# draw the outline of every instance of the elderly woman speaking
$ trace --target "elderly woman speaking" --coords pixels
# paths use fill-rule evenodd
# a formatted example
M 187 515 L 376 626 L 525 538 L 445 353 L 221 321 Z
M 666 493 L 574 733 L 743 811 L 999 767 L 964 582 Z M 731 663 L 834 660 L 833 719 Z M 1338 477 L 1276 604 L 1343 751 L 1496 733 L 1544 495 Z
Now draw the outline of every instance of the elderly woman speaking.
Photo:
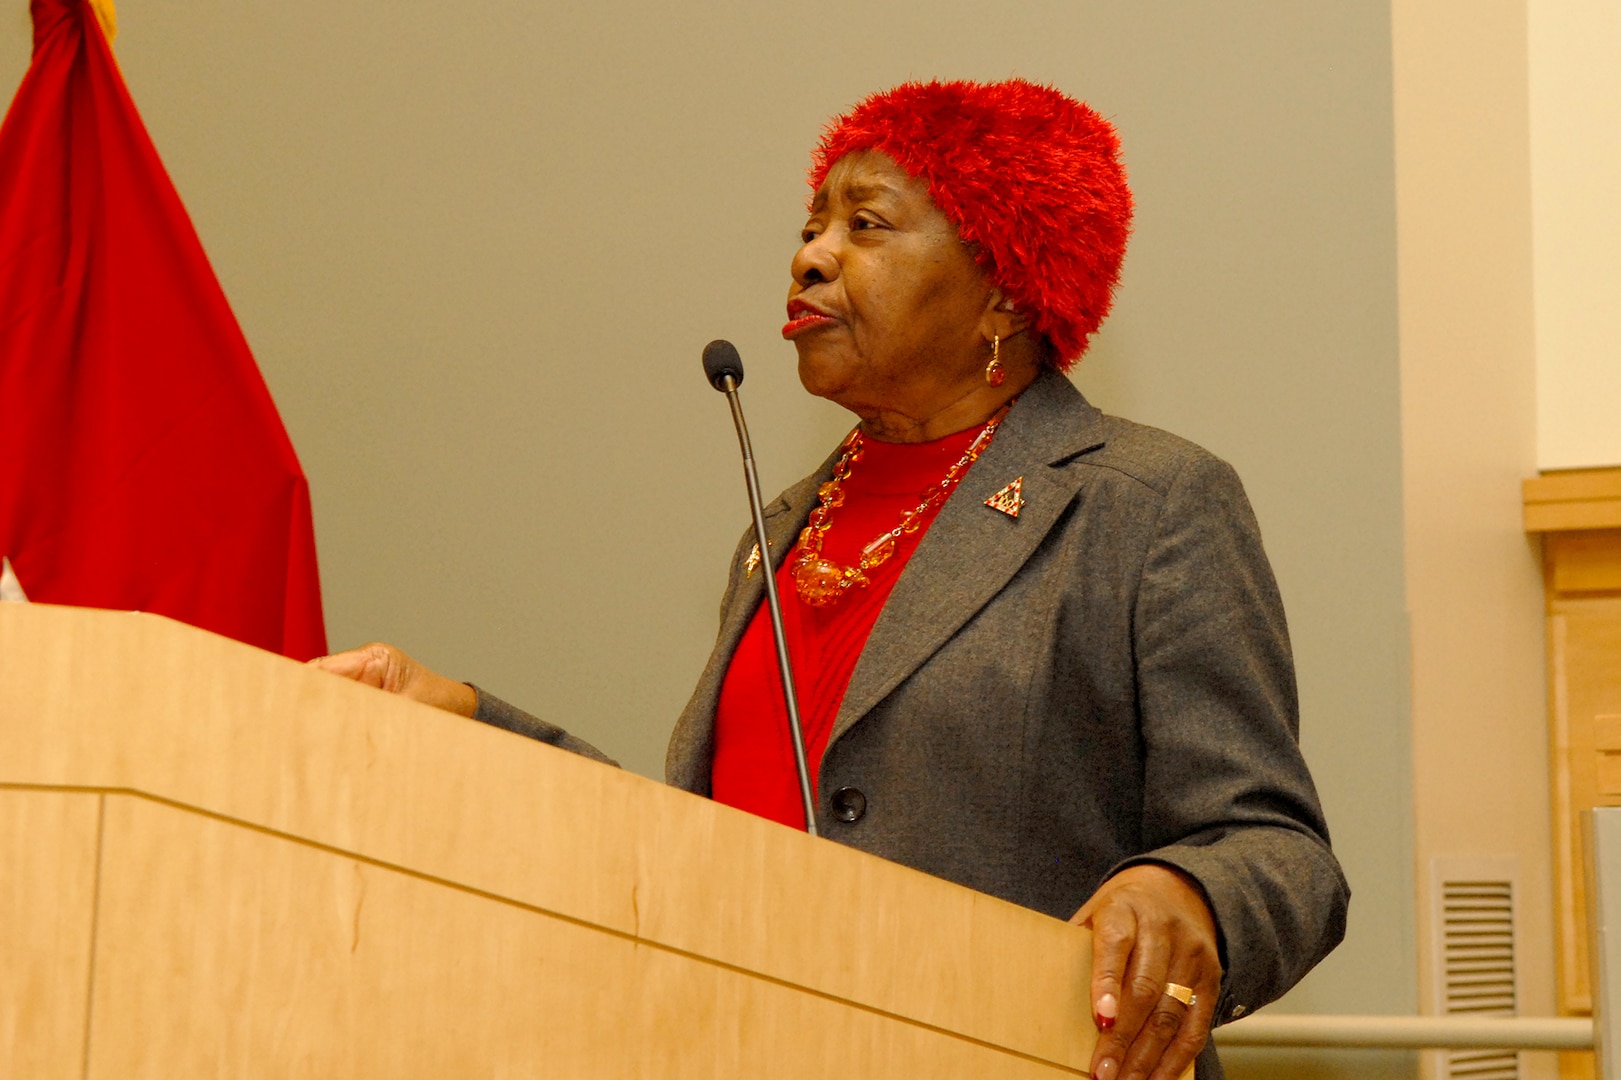
M 1052 89 L 1019 81 L 910 83 L 871 97 L 831 123 L 813 157 L 811 207 L 791 269 L 784 337 L 793 342 L 804 387 L 853 411 L 860 423 L 814 474 L 786 491 L 767 510 L 769 565 L 749 535 L 735 554 L 713 655 L 671 737 L 668 782 L 794 826 L 804 823 L 761 578 L 774 570 L 781 588 L 820 832 L 838 841 L 1093 929 L 1096 944 L 1090 996 L 1101 1035 L 1091 1068 L 1099 1080 L 1176 1077 L 1196 1057 L 1199 1078 L 1221 1075 L 1207 1031 L 1282 994 L 1341 938 L 1348 895 L 1297 740 L 1297 697 L 1281 601 L 1241 484 L 1227 464 L 1183 439 L 1099 413 L 1064 378 L 1109 308 L 1133 208 L 1111 126 L 1088 107 Z M 596 757 L 588 745 L 478 690 L 427 671 L 390 647 L 377 645 L 315 662 L 335 671 Z

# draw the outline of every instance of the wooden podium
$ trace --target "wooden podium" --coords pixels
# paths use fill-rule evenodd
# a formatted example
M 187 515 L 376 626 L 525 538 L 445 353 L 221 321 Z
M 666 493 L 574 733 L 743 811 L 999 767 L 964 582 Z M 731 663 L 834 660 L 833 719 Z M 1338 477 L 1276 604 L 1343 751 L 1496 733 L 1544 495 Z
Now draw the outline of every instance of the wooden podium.
M 0 1076 L 21 1078 L 366 1077 L 1016 1078 L 1085 1075 L 1095 1037 L 1087 1000 L 1089 935 L 1065 923 L 528 740 L 358 686 L 279 657 L 156 616 L 0 603 Z

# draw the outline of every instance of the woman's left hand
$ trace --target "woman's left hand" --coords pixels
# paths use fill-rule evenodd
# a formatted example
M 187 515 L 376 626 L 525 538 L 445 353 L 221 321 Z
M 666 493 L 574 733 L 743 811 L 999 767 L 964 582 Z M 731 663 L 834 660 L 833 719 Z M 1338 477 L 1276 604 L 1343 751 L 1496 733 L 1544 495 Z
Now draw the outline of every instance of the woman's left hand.
M 1091 999 L 1100 1034 L 1090 1067 L 1097 1080 L 1173 1080 L 1187 1069 L 1207 1040 L 1222 977 L 1214 918 L 1198 886 L 1187 875 L 1163 865 L 1147 864 L 1128 867 L 1104 883 L 1070 921 L 1091 928 L 1093 936 Z M 1167 991 L 1168 986 L 1181 986 L 1194 992 L 1191 1006 Z

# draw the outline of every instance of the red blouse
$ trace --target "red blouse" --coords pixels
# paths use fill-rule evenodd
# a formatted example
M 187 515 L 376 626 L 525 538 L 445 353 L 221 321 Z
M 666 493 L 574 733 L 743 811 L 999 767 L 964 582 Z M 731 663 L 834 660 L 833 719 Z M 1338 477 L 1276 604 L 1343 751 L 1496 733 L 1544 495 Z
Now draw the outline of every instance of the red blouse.
M 805 825 L 768 609 L 762 601 L 734 652 L 718 699 L 711 793 L 716 800 L 797 828 Z M 817 771 L 853 670 L 872 628 L 904 566 L 939 510 L 938 506 L 922 516 L 922 527 L 909 537 L 902 537 L 891 560 L 868 573 L 870 585 L 848 589 L 840 599 L 820 609 L 800 601 L 785 561 L 777 576 L 787 642 L 795 679 L 814 796 Z M 926 488 L 940 481 L 982 430 L 977 427 L 925 444 L 897 444 L 866 440 L 862 457 L 844 483 L 845 498 L 824 535 L 823 555 L 839 565 L 855 565 L 865 544 L 899 524 L 902 513 L 918 505 Z

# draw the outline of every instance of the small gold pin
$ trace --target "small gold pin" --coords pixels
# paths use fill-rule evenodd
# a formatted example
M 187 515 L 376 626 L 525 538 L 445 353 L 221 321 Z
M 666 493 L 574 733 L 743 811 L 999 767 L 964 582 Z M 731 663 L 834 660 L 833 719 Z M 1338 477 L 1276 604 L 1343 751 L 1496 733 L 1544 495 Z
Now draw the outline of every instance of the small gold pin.
M 985 505 L 1016 519 L 1025 503 L 1022 493 L 1022 475 L 985 500 Z
M 761 552 L 758 542 L 753 547 L 745 563 L 745 577 L 750 577 L 760 564 L 761 560 Z

